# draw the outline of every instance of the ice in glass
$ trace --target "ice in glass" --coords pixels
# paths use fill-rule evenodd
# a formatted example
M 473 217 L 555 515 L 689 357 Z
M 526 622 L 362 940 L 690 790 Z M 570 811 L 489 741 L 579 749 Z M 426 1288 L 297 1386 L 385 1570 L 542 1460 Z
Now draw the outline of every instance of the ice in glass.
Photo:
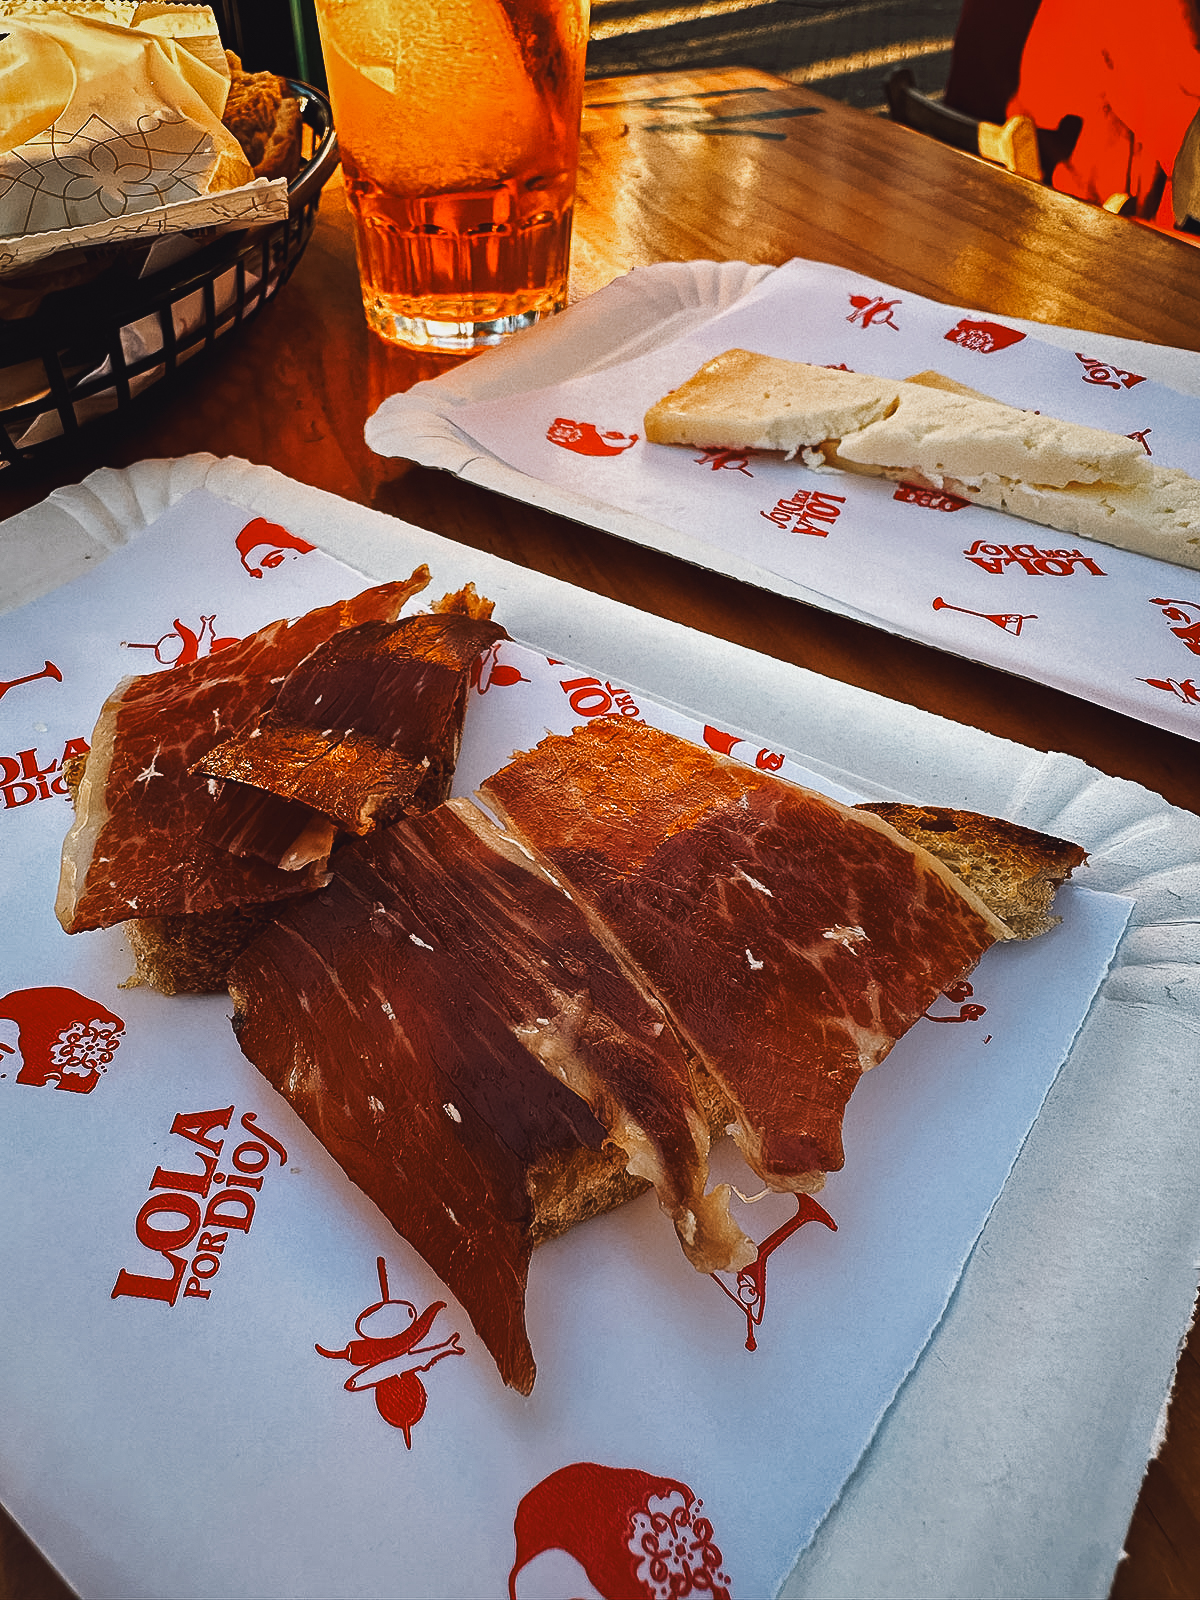
M 565 304 L 589 0 L 315 0 L 355 235 L 366 320 L 384 338 L 403 344 L 461 350 L 493 342 Z

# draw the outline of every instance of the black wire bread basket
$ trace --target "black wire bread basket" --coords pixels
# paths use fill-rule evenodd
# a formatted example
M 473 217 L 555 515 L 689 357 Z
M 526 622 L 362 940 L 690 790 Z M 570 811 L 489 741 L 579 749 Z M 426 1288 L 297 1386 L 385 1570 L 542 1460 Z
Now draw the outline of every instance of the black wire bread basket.
M 246 325 L 286 285 L 313 233 L 322 189 L 339 161 L 330 103 L 321 91 L 299 80 L 287 79 L 289 91 L 301 101 L 303 163 L 288 188 L 289 215 L 278 222 L 220 235 L 171 266 L 141 277 L 148 246 L 125 246 L 87 282 L 46 294 L 32 315 L 0 319 L 0 472 L 39 459 L 52 448 L 60 450 L 92 424 L 127 410 L 148 388 L 171 380 L 184 363 Z

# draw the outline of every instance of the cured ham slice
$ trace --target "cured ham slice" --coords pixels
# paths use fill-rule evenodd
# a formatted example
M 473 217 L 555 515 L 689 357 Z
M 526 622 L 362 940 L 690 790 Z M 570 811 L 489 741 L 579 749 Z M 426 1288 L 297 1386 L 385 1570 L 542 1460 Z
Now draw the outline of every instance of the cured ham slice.
M 101 709 L 75 803 L 75 820 L 65 840 L 56 912 L 68 934 L 148 917 L 229 912 L 296 894 L 323 881 L 324 874 L 288 873 L 251 858 L 235 858 L 204 839 L 204 828 L 215 802 L 214 785 L 189 769 L 214 743 L 257 724 L 274 703 L 281 682 L 311 652 L 337 631 L 369 622 L 394 620 L 407 600 L 429 583 L 428 569 L 420 567 L 406 580 L 381 585 L 292 621 L 279 620 L 205 658 L 161 672 L 123 680 Z
M 332 883 L 320 894 L 287 906 L 239 958 L 229 977 L 239 1044 L 347 1172 L 459 1298 L 509 1386 L 529 1393 L 536 1372 L 523 1314 L 529 1256 L 537 1243 L 653 1182 L 689 1256 L 704 1270 L 748 1263 L 755 1250 L 729 1217 L 727 1189 L 704 1193 L 709 1134 L 695 1103 L 688 1063 L 658 1004 L 640 991 L 593 933 L 571 900 L 468 801 L 452 801 L 426 814 L 409 816 L 335 852 Z
M 1007 927 L 939 861 L 880 820 L 629 719 L 604 717 L 566 736 L 551 736 L 484 783 L 480 795 L 585 910 L 597 933 L 624 952 L 728 1098 L 737 1140 L 749 1165 L 773 1188 L 801 1191 L 820 1187 L 825 1173 L 843 1166 L 841 1127 L 846 1102 L 862 1073 L 878 1063 L 945 988 L 966 976 L 992 942 L 1011 936 Z
M 460 746 L 468 683 L 486 648 L 507 637 L 506 630 L 488 618 L 453 610 L 409 616 L 393 623 L 372 623 L 336 634 L 306 657 L 283 682 L 271 710 L 260 722 L 207 751 L 191 770 L 224 781 L 206 825 L 207 839 L 240 855 L 253 855 L 291 872 L 327 858 L 339 829 L 362 836 L 408 809 L 427 809 L 447 798 Z

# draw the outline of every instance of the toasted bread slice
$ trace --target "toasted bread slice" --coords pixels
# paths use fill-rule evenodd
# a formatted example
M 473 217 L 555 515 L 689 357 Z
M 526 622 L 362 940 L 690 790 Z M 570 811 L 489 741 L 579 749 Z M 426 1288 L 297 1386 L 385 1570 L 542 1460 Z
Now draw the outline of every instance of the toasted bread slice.
M 878 815 L 904 836 L 925 848 L 975 891 L 993 913 L 1023 940 L 1048 931 L 1062 919 L 1051 913 L 1055 892 L 1086 859 L 1086 852 L 1077 844 L 1001 819 L 952 808 L 873 801 L 857 808 Z

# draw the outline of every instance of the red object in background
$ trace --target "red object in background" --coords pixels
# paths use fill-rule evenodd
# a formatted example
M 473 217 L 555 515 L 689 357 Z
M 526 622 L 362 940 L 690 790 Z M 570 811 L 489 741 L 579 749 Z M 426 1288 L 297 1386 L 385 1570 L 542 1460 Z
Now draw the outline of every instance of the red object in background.
M 1027 114 L 1044 134 L 1061 130 L 1060 155 L 1046 176 L 1054 189 L 1102 205 L 1116 194 L 1130 195 L 1136 217 L 1168 230 L 1175 229 L 1170 176 L 1187 130 L 1200 111 L 1200 8 L 1191 0 L 1146 0 L 1134 8 L 1120 0 L 1041 0 L 1022 52 L 1019 83 L 1005 110 L 1008 116 Z

